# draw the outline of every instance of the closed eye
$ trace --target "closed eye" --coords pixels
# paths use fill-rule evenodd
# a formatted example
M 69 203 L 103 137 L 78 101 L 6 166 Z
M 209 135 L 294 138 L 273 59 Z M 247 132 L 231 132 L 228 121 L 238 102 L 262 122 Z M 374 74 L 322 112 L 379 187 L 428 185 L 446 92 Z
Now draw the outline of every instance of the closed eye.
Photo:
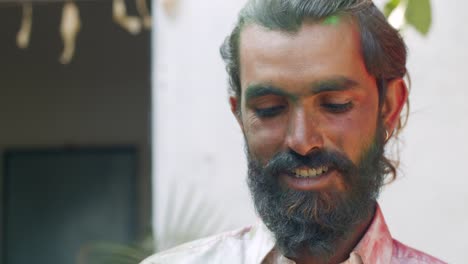
M 339 104 L 325 103 L 321 105 L 324 108 L 329 112 L 334 113 L 343 113 L 349 111 L 352 107 L 353 105 L 351 101 L 343 104 Z
M 268 118 L 273 117 L 278 115 L 284 111 L 286 107 L 285 105 L 277 105 L 279 106 L 275 106 L 264 108 L 255 108 L 254 110 L 256 115 L 261 118 Z

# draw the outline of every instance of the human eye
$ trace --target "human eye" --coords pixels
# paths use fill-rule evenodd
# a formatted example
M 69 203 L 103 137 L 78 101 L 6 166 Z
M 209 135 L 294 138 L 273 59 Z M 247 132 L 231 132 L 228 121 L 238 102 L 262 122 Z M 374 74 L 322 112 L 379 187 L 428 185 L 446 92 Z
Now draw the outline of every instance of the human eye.
M 285 110 L 286 106 L 284 105 L 278 105 L 276 106 L 267 107 L 261 108 L 255 108 L 254 110 L 256 115 L 261 118 L 269 118 L 274 117 L 280 114 Z
M 353 107 L 353 104 L 350 100 L 349 102 L 343 103 L 323 103 L 322 106 L 324 108 L 329 112 L 332 113 L 344 113 L 348 111 Z

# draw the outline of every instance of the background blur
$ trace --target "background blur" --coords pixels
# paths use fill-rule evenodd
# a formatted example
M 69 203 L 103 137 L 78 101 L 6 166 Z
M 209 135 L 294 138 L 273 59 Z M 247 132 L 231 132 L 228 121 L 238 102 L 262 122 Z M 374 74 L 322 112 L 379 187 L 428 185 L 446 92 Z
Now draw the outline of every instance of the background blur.
M 133 35 L 113 21 L 113 1 L 77 1 L 81 20 L 81 29 L 76 39 L 76 50 L 73 58 L 69 64 L 61 64 L 59 58 L 63 48 L 60 30 L 64 1 L 33 1 L 32 24 L 29 45 L 26 49 L 19 49 L 15 41 L 22 22 L 22 5 L 13 1 L 0 1 L 0 150 L 2 163 L 0 164 L 2 199 L 1 215 L 2 227 L 0 237 L 2 253 L 1 263 L 9 264 L 38 263 L 45 264 L 90 263 L 97 243 L 101 241 L 130 244 L 141 240 L 150 230 L 151 223 L 150 144 L 151 44 L 150 31 L 142 30 L 140 34 Z M 137 14 L 134 1 L 127 1 L 127 11 L 131 14 Z
M 83 0 L 78 0 L 75 7 L 66 8 L 62 0 L 33 0 L 31 33 L 27 48 L 19 49 L 16 42 L 17 34 L 27 25 L 25 1 L 0 0 L 0 191 L 0 263 L 133 263 L 154 251 L 162 250 L 184 241 L 252 224 L 256 218 L 245 181 L 246 171 L 242 134 L 228 107 L 227 78 L 218 47 L 232 28 L 237 14 L 246 0 Z M 463 165 L 468 155 L 468 122 L 464 74 L 468 68 L 468 31 L 465 20 L 468 2 L 432 0 L 432 27 L 425 38 L 409 26 L 403 31 L 409 50 L 409 69 L 412 81 L 410 120 L 402 136 L 400 175 L 397 181 L 386 187 L 379 201 L 392 234 L 401 241 L 452 263 L 464 263 L 468 257 L 468 193 L 464 189 L 468 183 Z M 60 59 L 64 46 L 62 28 L 68 25 L 69 38 L 75 38 L 75 51 L 68 64 Z M 153 29 L 146 28 L 141 9 L 142 1 L 153 12 Z M 64 9 L 73 18 L 78 7 L 80 21 L 63 19 Z M 384 0 L 375 0 L 382 7 Z

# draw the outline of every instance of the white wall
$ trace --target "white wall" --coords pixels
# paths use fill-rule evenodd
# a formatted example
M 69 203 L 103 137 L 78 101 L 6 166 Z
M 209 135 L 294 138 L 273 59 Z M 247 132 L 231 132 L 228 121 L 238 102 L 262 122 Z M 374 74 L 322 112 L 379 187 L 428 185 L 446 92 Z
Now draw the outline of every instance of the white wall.
M 403 138 L 404 148 L 401 156 L 403 177 L 387 188 L 381 198 L 381 204 L 392 232 L 400 240 L 443 258 L 451 263 L 465 263 L 468 258 L 468 243 L 465 239 L 468 235 L 468 193 L 466 189 L 468 181 L 464 166 L 468 155 L 468 119 L 466 115 L 468 111 L 468 92 L 465 79 L 468 69 L 468 31 L 465 11 L 468 7 L 468 1 L 439 1 L 433 1 L 434 23 L 428 38 L 424 38 L 411 30 L 404 32 L 409 49 L 409 66 L 412 82 L 410 119 Z
M 226 91 L 227 85 L 224 67 L 218 52 L 219 46 L 234 24 L 236 14 L 245 1 L 212 1 L 181 0 L 175 16 L 169 18 L 156 0 L 154 1 L 156 24 L 154 39 L 153 74 L 153 125 L 154 147 L 153 151 L 154 185 L 154 223 L 157 234 L 162 235 L 170 224 L 167 218 L 168 212 L 172 213 L 187 206 L 182 194 L 188 190 L 196 191 L 196 197 L 211 205 L 224 216 L 227 223 L 224 229 L 253 223 L 255 218 L 245 182 L 246 169 L 241 132 L 229 110 Z M 412 246 L 440 257 L 452 263 L 461 263 L 468 258 L 468 244 L 464 239 L 468 234 L 468 192 L 463 190 L 468 183 L 463 166 L 464 160 L 468 155 L 468 140 L 463 136 L 468 134 L 468 105 L 463 103 L 468 94 L 463 79 L 468 67 L 468 33 L 463 13 L 468 7 L 468 1 L 434 1 L 434 23 L 429 37 L 423 38 L 410 29 L 404 33 L 410 50 L 409 67 L 413 83 L 411 94 L 412 109 L 409 124 L 403 136 L 402 171 L 400 179 L 385 189 L 380 201 L 391 230 L 398 239 Z M 172 199 L 177 201 L 170 206 L 166 206 Z
M 219 55 L 219 46 L 232 25 L 237 12 L 240 8 L 243 1 L 209 1 L 181 0 L 175 17 L 169 17 L 155 1 L 155 23 L 153 69 L 153 148 L 154 188 L 154 219 L 158 237 L 163 237 L 172 221 L 165 219 L 171 214 L 177 214 L 179 205 L 183 207 L 185 203 L 184 196 L 189 190 L 197 193 L 191 199 L 199 199 L 205 206 L 211 206 L 224 217 L 226 225 L 221 230 L 251 223 L 254 215 L 245 181 L 246 170 L 241 133 L 228 107 L 227 86 L 227 79 L 222 61 Z M 171 199 L 178 199 L 176 208 L 170 203 Z

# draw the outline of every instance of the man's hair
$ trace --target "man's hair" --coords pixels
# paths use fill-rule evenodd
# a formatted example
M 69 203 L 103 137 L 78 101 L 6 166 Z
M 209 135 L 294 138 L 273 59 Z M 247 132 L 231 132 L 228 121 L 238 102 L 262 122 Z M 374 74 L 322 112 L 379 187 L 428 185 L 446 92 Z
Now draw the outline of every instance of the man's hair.
M 304 21 L 318 22 L 327 19 L 331 21 L 343 18 L 350 18 L 356 25 L 360 35 L 361 51 L 367 71 L 376 78 L 379 95 L 380 106 L 385 97 L 387 84 L 391 80 L 404 77 L 407 73 L 406 63 L 407 53 L 405 44 L 398 31 L 393 28 L 371 0 L 249 0 L 239 14 L 238 20 L 231 34 L 227 36 L 220 49 L 222 57 L 225 62 L 227 72 L 229 76 L 229 91 L 231 95 L 237 97 L 240 104 L 241 100 L 240 67 L 239 49 L 241 32 L 245 26 L 253 24 L 259 25 L 274 31 L 283 31 L 296 34 Z M 406 101 L 406 111 L 402 112 L 395 131 L 396 136 L 406 123 L 409 101 Z M 392 174 L 392 180 L 396 177 L 396 163 L 387 159 L 387 172 Z

